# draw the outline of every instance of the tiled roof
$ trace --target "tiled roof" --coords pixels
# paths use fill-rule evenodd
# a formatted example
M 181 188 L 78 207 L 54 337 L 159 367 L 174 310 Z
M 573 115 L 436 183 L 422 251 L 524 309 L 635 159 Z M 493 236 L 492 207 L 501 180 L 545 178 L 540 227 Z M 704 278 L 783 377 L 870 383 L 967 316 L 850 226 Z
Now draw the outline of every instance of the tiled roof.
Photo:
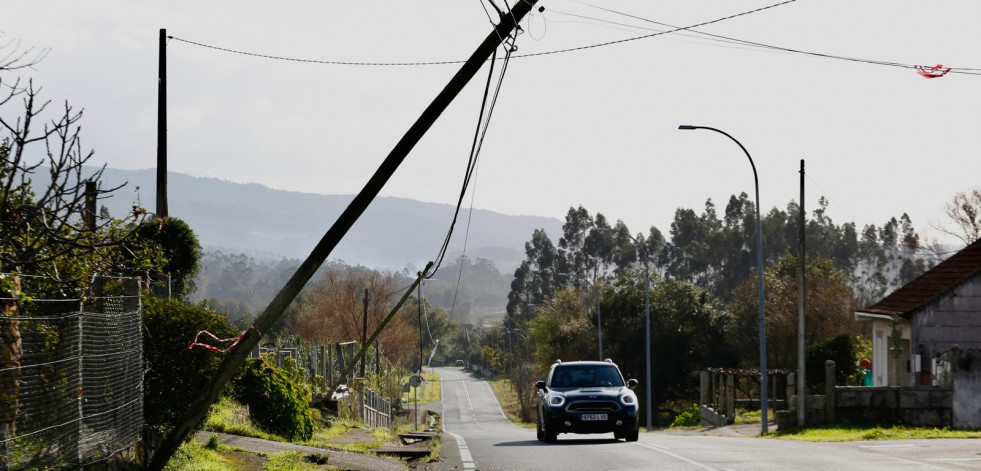
M 970 245 L 947 259 L 886 297 L 874 305 L 863 309 L 862 312 L 892 315 L 903 315 L 916 309 L 970 277 L 977 274 L 981 274 L 981 239 Z

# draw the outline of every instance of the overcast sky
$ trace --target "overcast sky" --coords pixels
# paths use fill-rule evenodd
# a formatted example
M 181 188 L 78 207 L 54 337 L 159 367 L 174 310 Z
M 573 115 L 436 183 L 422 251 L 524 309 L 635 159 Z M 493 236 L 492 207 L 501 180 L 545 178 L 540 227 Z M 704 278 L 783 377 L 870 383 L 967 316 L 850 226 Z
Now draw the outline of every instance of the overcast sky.
M 708 197 L 722 210 L 730 194 L 753 191 L 752 170 L 737 145 L 710 131 L 677 131 L 678 124 L 713 126 L 729 132 L 750 150 L 759 172 L 762 206 L 767 210 L 799 197 L 799 159 L 807 159 L 807 209 L 826 195 L 834 221 L 880 224 L 907 211 L 920 232 L 939 237 L 930 225 L 944 222 L 942 208 L 954 193 L 981 184 L 981 75 L 951 74 L 930 81 L 907 69 L 764 50 L 677 33 L 581 51 L 511 60 L 476 175 L 475 207 L 508 213 L 562 217 L 571 205 L 624 220 L 635 233 L 656 224 L 666 234 L 677 207 L 701 208 Z M 154 168 L 156 143 L 157 40 L 159 27 L 177 38 L 262 54 L 334 61 L 437 61 L 466 59 L 491 28 L 479 0 L 325 2 L 321 1 L 5 1 L 0 26 L 3 42 L 52 49 L 31 74 L 48 98 L 85 108 L 83 132 L 86 145 L 95 149 L 98 162 L 121 169 Z M 170 170 L 305 192 L 346 195 L 357 191 L 460 65 L 385 67 L 328 65 L 271 60 L 226 53 L 171 40 L 168 47 Z M 802 0 L 704 27 L 700 31 L 801 50 L 898 63 L 981 69 L 981 3 L 976 0 Z M 456 202 L 480 105 L 486 66 L 436 123 L 384 189 L 383 194 L 434 202 Z M 546 12 L 534 15 L 517 41 L 519 55 L 587 45 L 649 34 L 648 30 L 602 22 L 661 27 L 570 0 L 540 0 Z M 664 23 L 686 26 L 769 5 L 777 0 L 589 0 L 603 7 Z

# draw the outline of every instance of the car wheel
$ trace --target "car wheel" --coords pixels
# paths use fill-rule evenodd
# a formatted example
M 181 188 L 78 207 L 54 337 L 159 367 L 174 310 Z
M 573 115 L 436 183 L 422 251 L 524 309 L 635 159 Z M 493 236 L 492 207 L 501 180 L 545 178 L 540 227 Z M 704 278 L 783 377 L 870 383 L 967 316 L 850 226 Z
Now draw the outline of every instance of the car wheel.
M 545 441 L 545 434 L 542 428 L 542 425 L 540 417 L 537 422 L 536 433 L 536 437 L 538 441 Z
M 624 437 L 626 442 L 634 442 L 638 441 L 639 435 L 639 428 L 638 430 L 628 431 L 630 432 L 625 432 L 625 436 Z
M 552 432 L 546 429 L 544 432 L 544 441 L 547 443 L 555 443 L 557 440 L 557 433 Z
M 625 438 L 625 434 L 622 432 L 617 432 L 614 432 L 614 438 L 620 440 L 618 439 L 623 439 Z

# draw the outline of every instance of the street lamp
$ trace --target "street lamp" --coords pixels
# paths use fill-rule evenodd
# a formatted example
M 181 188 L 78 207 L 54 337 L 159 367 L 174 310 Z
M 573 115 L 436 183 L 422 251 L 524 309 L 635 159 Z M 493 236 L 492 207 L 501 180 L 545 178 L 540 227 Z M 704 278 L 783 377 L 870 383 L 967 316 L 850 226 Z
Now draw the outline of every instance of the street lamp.
M 768 379 L 766 357 L 766 348 L 765 325 L 763 257 L 758 178 L 754 162 L 745 147 L 737 140 L 726 132 L 710 127 L 686 125 L 680 125 L 679 130 L 688 130 L 707 129 L 724 135 L 737 144 L 743 150 L 750 162 L 754 176 L 756 204 L 758 284 L 759 326 L 759 342 L 761 377 L 761 398 L 762 434 L 768 434 Z
M 650 288 L 649 265 L 649 255 L 646 247 L 641 244 L 630 234 L 626 232 L 605 227 L 601 227 L 596 229 L 601 232 L 616 232 L 625 235 L 631 239 L 642 253 L 645 270 L 645 321 L 646 371 L 646 428 L 649 433 L 652 429 L 652 385 L 651 362 L 651 330 L 650 307 Z
M 601 302 L 599 290 L 597 285 L 589 280 L 577 275 L 568 273 L 559 273 L 559 276 L 573 277 L 585 282 L 594 290 L 596 301 L 597 313 L 598 345 L 599 361 L 603 361 L 602 327 L 601 306 Z

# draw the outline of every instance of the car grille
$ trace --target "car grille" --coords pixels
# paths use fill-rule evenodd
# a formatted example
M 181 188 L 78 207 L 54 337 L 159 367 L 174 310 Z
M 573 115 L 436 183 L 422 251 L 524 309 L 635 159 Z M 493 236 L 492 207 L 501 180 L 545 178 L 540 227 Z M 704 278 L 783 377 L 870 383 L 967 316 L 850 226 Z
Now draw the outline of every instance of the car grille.
M 615 411 L 621 409 L 617 403 L 610 401 L 580 401 L 571 403 L 567 408 L 567 411 L 572 412 L 606 411 Z

